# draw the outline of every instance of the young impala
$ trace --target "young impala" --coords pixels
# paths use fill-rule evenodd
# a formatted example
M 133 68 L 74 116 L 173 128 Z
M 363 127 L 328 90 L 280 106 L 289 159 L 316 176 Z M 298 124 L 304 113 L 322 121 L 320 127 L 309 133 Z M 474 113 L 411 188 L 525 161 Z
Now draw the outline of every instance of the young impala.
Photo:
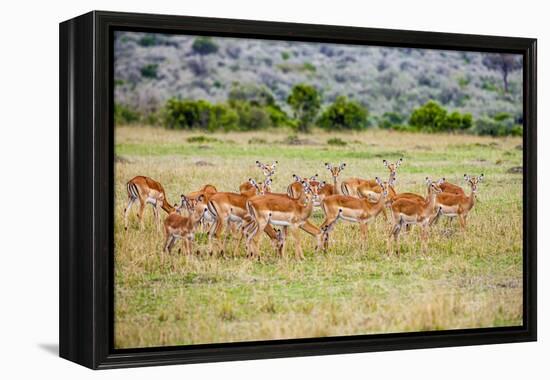
M 341 190 L 344 195 L 354 196 L 359 197 L 369 197 L 375 194 L 375 199 L 378 199 L 379 194 L 380 194 L 378 185 L 375 180 L 370 180 L 353 177 L 342 182 Z M 397 170 L 402 163 L 404 158 L 401 158 L 394 163 L 390 163 L 386 160 L 382 160 L 384 165 L 390 172 L 390 177 L 396 177 Z
M 426 179 L 429 184 L 428 189 L 428 196 L 424 199 L 399 198 L 391 203 L 391 209 L 393 220 L 393 225 L 388 240 L 388 253 L 392 253 L 392 244 L 394 241 L 397 246 L 396 253 L 399 254 L 399 235 L 403 226 L 418 224 L 422 229 L 421 235 L 422 245 L 422 250 L 426 252 L 426 242 L 430 219 L 434 215 L 435 198 L 441 191 L 437 183 L 432 182 L 427 178 Z
M 470 185 L 471 191 L 469 196 L 449 193 L 444 193 L 438 194 L 435 200 L 437 212 L 432 218 L 431 223 L 432 224 L 437 220 L 440 215 L 443 215 L 451 217 L 458 217 L 462 230 L 466 230 L 466 219 L 470 210 L 474 207 L 478 184 L 483 181 L 484 175 L 482 174 L 477 177 L 472 177 L 465 174 L 464 177 L 465 181 Z
M 153 206 L 153 210 L 158 230 L 160 231 L 160 217 L 159 213 L 160 207 L 168 213 L 172 212 L 174 209 L 168 202 L 163 186 L 158 182 L 146 176 L 137 176 L 128 181 L 126 185 L 128 198 L 128 202 L 127 206 L 124 210 L 124 217 L 125 229 L 128 230 L 128 215 L 133 204 L 137 201 L 139 201 L 139 210 L 137 215 L 140 222 L 141 230 L 144 227 L 143 214 L 146 204 L 150 204 Z
M 199 190 L 189 193 L 185 196 L 190 200 L 193 200 L 203 195 L 204 202 L 207 203 L 211 196 L 217 192 L 217 188 L 212 185 L 208 184 L 204 186 Z M 202 225 L 202 228 L 208 230 L 215 221 L 214 217 L 208 212 L 206 212 L 201 220 L 200 224 Z
M 269 225 L 280 226 L 290 229 L 290 233 L 294 236 L 296 247 L 295 253 L 296 257 L 304 258 L 300 240 L 299 228 L 303 227 L 310 216 L 313 208 L 313 198 L 315 195 L 305 180 L 302 184 L 304 188 L 303 193 L 299 199 L 293 199 L 287 196 L 267 194 L 263 196 L 258 196 L 251 199 L 247 202 L 248 213 L 255 222 L 251 223 L 247 232 L 247 244 L 249 256 L 260 258 L 259 249 L 259 244 L 262 231 Z M 286 245 L 286 240 L 283 236 L 280 254 L 284 257 Z M 286 232 L 282 234 L 286 237 Z
M 183 195 L 181 197 L 181 204 L 172 211 L 164 220 L 164 225 L 165 241 L 163 251 L 169 254 L 177 239 L 182 239 L 182 246 L 181 251 L 185 254 L 192 254 L 192 243 L 194 239 L 194 232 L 207 209 L 204 200 L 204 195 L 200 195 L 194 199 L 190 199 Z M 185 207 L 190 215 L 188 216 L 181 216 L 179 211 Z
M 362 237 L 362 241 L 366 241 L 368 232 L 368 223 L 372 222 L 384 209 L 388 192 L 387 185 L 382 182 L 377 176 L 376 181 L 382 189 L 382 193 L 377 202 L 373 203 L 365 198 L 359 198 L 343 195 L 334 195 L 326 197 L 321 201 L 321 207 L 325 215 L 325 219 L 320 228 L 323 232 L 323 248 L 325 251 L 328 247 L 329 233 L 335 224 L 339 219 L 351 222 L 359 223 Z

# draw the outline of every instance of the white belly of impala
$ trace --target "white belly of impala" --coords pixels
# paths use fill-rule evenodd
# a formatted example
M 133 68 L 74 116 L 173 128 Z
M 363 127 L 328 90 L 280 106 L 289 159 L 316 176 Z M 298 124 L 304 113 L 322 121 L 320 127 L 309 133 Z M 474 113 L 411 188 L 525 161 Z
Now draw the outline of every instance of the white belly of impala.
M 441 211 L 444 215 L 451 216 L 457 216 L 457 207 L 455 206 L 448 206 L 440 205 L 441 209 Z
M 269 223 L 278 226 L 290 226 L 291 224 L 287 221 L 282 220 L 278 220 L 270 219 Z

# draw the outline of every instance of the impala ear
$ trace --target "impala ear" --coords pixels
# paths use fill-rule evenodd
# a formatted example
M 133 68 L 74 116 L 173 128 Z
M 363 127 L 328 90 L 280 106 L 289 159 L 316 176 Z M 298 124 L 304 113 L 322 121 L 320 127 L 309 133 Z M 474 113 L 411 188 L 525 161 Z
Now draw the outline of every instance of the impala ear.
M 378 185 L 382 185 L 382 182 L 379 177 L 376 177 L 375 180 L 376 181 Z
M 332 168 L 332 165 L 328 163 L 325 163 L 325 167 L 329 170 L 333 169 Z
M 445 182 L 445 178 L 440 178 L 437 182 L 437 184 L 438 186 L 444 183 Z
M 464 179 L 465 181 L 469 181 L 470 180 L 470 176 L 469 176 L 466 174 L 464 174 Z
M 387 167 L 388 167 L 388 163 L 387 160 L 384 159 L 383 162 L 384 166 Z
M 275 160 L 272 165 L 272 168 L 274 168 L 278 165 L 278 161 L 276 160 Z
M 262 167 L 262 165 L 257 159 L 256 164 L 258 167 Z
M 300 182 L 301 180 L 301 179 L 298 175 L 294 174 L 292 176 L 295 182 Z
M 396 163 L 396 165 L 395 163 L 396 167 L 399 167 L 403 161 L 403 160 L 402 156 Z
M 483 173 L 479 176 L 478 177 L 478 182 L 482 182 L 484 178 L 484 174 Z
M 432 183 L 431 179 L 429 177 L 425 177 L 425 181 L 427 185 L 428 183 L 428 185 Z
M 346 163 L 341 163 L 339 167 L 340 170 L 342 170 L 346 167 Z
M 322 181 L 318 186 L 319 189 L 321 189 L 326 185 L 326 181 Z
M 310 180 L 313 181 L 317 180 L 318 174 L 314 174 L 316 175 L 310 177 Z
M 257 186 L 257 182 L 252 178 L 249 178 L 249 183 L 255 186 Z

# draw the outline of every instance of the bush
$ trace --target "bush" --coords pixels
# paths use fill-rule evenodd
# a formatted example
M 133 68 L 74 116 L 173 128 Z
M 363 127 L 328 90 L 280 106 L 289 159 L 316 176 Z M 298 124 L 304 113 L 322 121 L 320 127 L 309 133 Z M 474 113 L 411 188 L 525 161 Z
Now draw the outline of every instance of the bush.
M 272 126 L 270 115 L 268 113 L 265 108 L 245 101 L 231 101 L 230 104 L 231 108 L 235 111 L 238 116 L 238 130 L 254 130 L 266 128 Z
M 432 100 L 430 100 L 422 106 L 413 110 L 409 120 L 410 126 L 419 131 L 431 132 L 452 131 L 461 131 L 469 129 L 473 125 L 473 120 L 471 114 L 461 114 L 455 111 L 450 114 L 447 113 L 447 110 L 438 103 Z
M 118 104 L 115 104 L 114 109 L 114 119 L 115 125 L 135 124 L 141 120 L 141 115 L 139 112 L 132 109 L 126 106 Z
M 192 45 L 192 50 L 197 54 L 202 55 L 200 56 L 207 55 L 212 53 L 216 53 L 218 51 L 218 47 L 216 43 L 214 43 L 210 37 L 196 37 Z
M 165 109 L 164 123 L 167 128 L 174 129 L 196 129 L 211 130 L 210 125 L 212 105 L 208 102 L 203 100 L 196 101 L 186 100 L 181 100 L 173 98 L 168 100 Z
M 389 129 L 396 125 L 399 125 L 403 123 L 404 119 L 404 117 L 397 113 L 393 112 L 387 112 L 382 115 L 382 116 L 378 121 L 378 127 L 384 129 Z
M 520 124 L 515 124 L 512 118 L 510 117 L 499 120 L 485 116 L 476 120 L 475 127 L 475 133 L 479 135 L 502 136 L 523 136 L 523 128 Z
M 346 146 L 347 144 L 348 143 L 339 138 L 332 138 L 326 141 L 328 145 L 339 146 Z
M 446 118 L 447 112 L 444 108 L 440 106 L 437 102 L 430 100 L 422 106 L 414 110 L 413 111 L 410 117 L 409 122 L 410 125 L 419 129 L 431 131 L 438 131 L 442 130 Z
M 158 75 L 158 65 L 156 64 L 149 64 L 144 66 L 140 69 L 141 75 L 145 78 L 147 78 L 156 79 Z
M 345 97 L 341 96 L 336 99 L 334 103 L 329 106 L 322 114 L 318 122 L 320 127 L 329 130 L 348 130 L 352 129 L 357 130 L 367 128 L 367 121 L 368 111 L 361 105 L 358 102 L 350 101 Z

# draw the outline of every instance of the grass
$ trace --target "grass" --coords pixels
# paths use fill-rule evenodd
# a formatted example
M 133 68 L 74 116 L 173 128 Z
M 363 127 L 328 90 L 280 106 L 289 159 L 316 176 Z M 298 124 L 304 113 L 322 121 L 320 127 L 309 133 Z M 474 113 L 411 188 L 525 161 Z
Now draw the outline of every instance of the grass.
M 116 131 L 116 156 L 122 158 L 116 163 L 115 268 L 115 347 L 125 348 L 411 331 L 521 325 L 522 318 L 522 175 L 507 173 L 509 168 L 522 165 L 522 151 L 514 148 L 522 142 L 519 138 L 408 134 L 377 130 L 349 134 L 318 131 L 288 143 L 289 131 L 274 131 L 211 134 L 200 145 L 186 142 L 197 134 L 146 127 L 118 127 Z M 150 208 L 145 212 L 146 229 L 140 232 L 134 210 L 129 230 L 124 232 L 122 214 L 126 199 L 125 181 L 136 175 L 148 175 L 164 184 L 169 201 L 175 202 L 181 193 L 190 192 L 209 182 L 226 191 L 238 191 L 239 184 L 250 177 L 263 178 L 254 161 L 279 161 L 274 181 L 274 191 L 284 191 L 294 173 L 307 177 L 317 173 L 324 179 L 329 179 L 323 162 L 348 163 L 342 177 L 359 176 L 365 178 L 388 175 L 381 159 L 393 161 L 403 156 L 405 160 L 398 172 L 397 190 L 424 193 L 423 177 L 442 177 L 459 184 L 464 173 L 485 175 L 466 233 L 443 220 L 431 230 L 428 253 L 421 254 L 418 230 L 402 237 L 402 256 L 388 256 L 385 250 L 387 226 L 382 217 L 369 227 L 368 243 L 360 242 L 358 226 L 351 224 L 338 223 L 328 254 L 315 253 L 313 237 L 301 233 L 306 259 L 300 262 L 292 258 L 293 240 L 289 240 L 288 259 L 276 258 L 267 238 L 261 239 L 265 261 L 260 263 L 246 259 L 242 247 L 238 256 L 225 259 L 207 256 L 206 236 L 198 234 L 196 247 L 200 254 L 187 257 L 175 252 L 161 265 L 162 238 L 154 226 Z M 322 211 L 316 209 L 311 221 L 318 226 L 323 220 Z M 330 139 L 340 139 L 348 145 L 328 145 Z

